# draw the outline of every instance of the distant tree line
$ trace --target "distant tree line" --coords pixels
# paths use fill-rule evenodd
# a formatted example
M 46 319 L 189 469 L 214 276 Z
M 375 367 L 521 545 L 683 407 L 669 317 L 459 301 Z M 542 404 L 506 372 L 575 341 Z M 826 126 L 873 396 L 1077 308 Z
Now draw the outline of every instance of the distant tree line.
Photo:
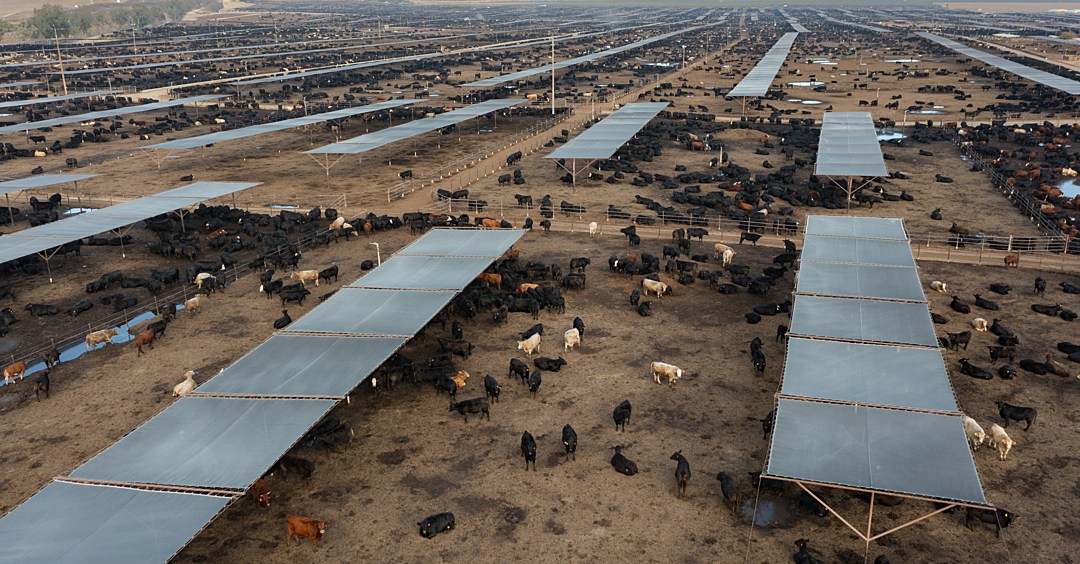
M 35 9 L 31 17 L 17 25 L 0 20 L 0 32 L 19 31 L 32 38 L 49 38 L 55 35 L 62 37 L 85 35 L 93 31 L 106 32 L 117 29 L 134 27 L 139 28 L 182 19 L 190 11 L 201 8 L 216 12 L 222 8 L 221 0 L 166 0 L 162 2 L 150 4 L 140 3 L 128 6 L 100 5 L 82 6 L 68 11 L 57 5 L 45 4 Z

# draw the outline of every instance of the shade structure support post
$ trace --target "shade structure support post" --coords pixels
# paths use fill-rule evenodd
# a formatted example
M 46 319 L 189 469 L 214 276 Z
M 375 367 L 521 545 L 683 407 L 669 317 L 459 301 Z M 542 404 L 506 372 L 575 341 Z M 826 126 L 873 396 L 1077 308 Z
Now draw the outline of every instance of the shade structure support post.
M 8 208 L 10 224 L 14 228 L 14 220 L 13 209 L 10 204 L 10 193 L 5 193 L 6 208 Z
M 343 154 L 332 162 L 330 162 L 329 154 L 325 155 L 323 163 L 319 161 L 318 157 L 309 153 L 305 153 L 321 167 L 324 168 L 326 178 L 329 182 L 330 174 L 330 169 L 343 159 L 347 155 Z
M 857 535 L 857 536 L 865 541 L 867 537 L 849 522 L 831 508 L 832 507 L 813 492 L 800 481 L 794 482 L 805 492 L 824 507 L 829 513 L 833 515 Z
M 112 232 L 117 234 L 120 240 L 120 244 L 122 253 L 122 258 L 126 258 L 126 251 L 124 246 L 123 237 L 134 227 L 134 223 L 125 228 L 119 229 L 113 229 Z M 183 224 L 182 219 L 181 222 Z
M 51 271 L 51 260 L 59 251 L 62 245 L 55 247 L 52 253 L 49 253 L 48 250 L 43 251 L 37 254 L 46 262 L 47 274 L 49 278 L 49 282 L 52 283 L 54 282 L 53 277 Z

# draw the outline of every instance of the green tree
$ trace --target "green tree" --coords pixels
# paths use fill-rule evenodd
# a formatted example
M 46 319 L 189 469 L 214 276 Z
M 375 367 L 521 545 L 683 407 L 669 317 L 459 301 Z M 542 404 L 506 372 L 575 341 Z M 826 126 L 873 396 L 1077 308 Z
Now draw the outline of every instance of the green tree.
M 68 13 L 71 29 L 73 33 L 81 35 L 87 34 L 94 26 L 97 22 L 97 16 L 88 9 L 84 8 L 80 8 Z
M 62 36 L 68 36 L 71 32 L 71 23 L 68 16 L 60 6 L 51 4 L 47 4 L 35 9 L 32 15 L 27 21 L 27 25 L 30 32 L 33 37 L 52 37 L 56 34 Z
M 169 20 L 174 21 L 180 21 L 192 8 L 192 3 L 185 0 L 167 0 L 163 6 L 165 13 Z
M 108 11 L 108 17 L 115 26 L 124 27 L 131 25 L 132 17 L 131 9 L 126 8 L 113 8 Z
M 1071 40 L 1076 38 L 1077 37 L 1077 33 L 1069 31 L 1065 31 L 1067 32 L 1063 32 L 1058 36 L 1062 39 Z

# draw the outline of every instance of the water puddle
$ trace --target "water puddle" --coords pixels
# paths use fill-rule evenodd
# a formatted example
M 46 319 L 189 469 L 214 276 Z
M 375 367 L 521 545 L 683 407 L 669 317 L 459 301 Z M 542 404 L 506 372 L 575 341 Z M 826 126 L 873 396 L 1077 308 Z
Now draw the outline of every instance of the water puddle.
M 890 63 L 917 63 L 921 60 L 908 58 L 909 59 L 893 59 L 885 60 L 885 62 Z
M 877 135 L 877 140 L 880 142 L 896 141 L 907 138 L 907 135 L 899 132 L 882 132 Z
M 270 204 L 269 207 L 270 209 L 287 210 L 292 210 L 299 209 L 299 207 L 295 205 L 283 204 Z
M 801 104 L 808 105 L 818 105 L 823 103 L 822 101 L 812 100 L 805 100 L 801 101 Z
M 909 114 L 926 115 L 933 115 L 942 114 L 945 113 L 939 110 L 934 110 L 918 110 L 906 112 Z
M 807 87 L 814 86 L 820 86 L 826 84 L 823 82 L 810 80 L 812 81 L 808 81 L 790 82 L 786 84 L 789 86 L 803 86 Z
M 1080 196 L 1080 186 L 1077 179 L 1069 179 L 1059 183 L 1058 187 L 1063 193 L 1064 197 L 1072 198 Z
M 62 215 L 76 215 L 88 212 L 94 211 L 94 208 L 74 207 L 64 211 Z
M 752 501 L 744 502 L 740 511 L 743 522 L 748 524 L 752 522 L 755 526 L 769 528 L 788 528 L 793 526 L 795 521 L 795 509 L 793 503 L 787 499 L 762 495 L 757 507 L 756 514 Z
M 118 334 L 112 338 L 113 346 L 103 343 L 97 346 L 94 350 L 123 344 L 134 340 L 134 336 L 129 333 L 130 328 L 155 317 L 155 313 L 150 310 L 134 317 L 126 323 L 112 328 L 117 330 Z M 84 342 L 77 342 L 59 350 L 61 363 L 72 361 L 87 353 Z M 36 373 L 46 370 L 46 366 L 43 360 L 38 359 L 28 364 L 25 376 L 29 377 Z M 183 304 L 176 304 L 177 312 L 184 310 Z M 4 386 L 0 382 L 0 387 Z

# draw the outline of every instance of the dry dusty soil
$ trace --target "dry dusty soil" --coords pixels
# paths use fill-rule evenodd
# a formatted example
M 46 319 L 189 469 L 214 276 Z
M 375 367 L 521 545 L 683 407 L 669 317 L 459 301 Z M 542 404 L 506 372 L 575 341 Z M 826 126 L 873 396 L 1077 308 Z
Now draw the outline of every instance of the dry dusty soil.
M 638 280 L 606 271 L 607 256 L 630 252 L 613 221 L 594 239 L 580 232 L 529 233 L 519 244 L 522 259 L 567 265 L 570 257 L 591 257 L 586 289 L 568 292 L 565 314 L 541 313 L 547 331 L 542 352 L 569 362 L 560 373 L 547 373 L 535 398 L 505 374 L 517 334 L 535 322 L 522 313 L 498 327 L 484 316 L 464 329 L 478 350 L 457 365 L 473 375 L 460 397 L 481 396 L 483 374 L 498 376 L 505 390 L 489 421 L 448 413 L 446 396 L 407 384 L 376 394 L 365 386 L 333 414 L 351 423 L 356 437 L 333 451 L 296 451 L 318 466 L 311 480 L 272 478 L 273 507 L 262 511 L 249 499 L 240 499 L 178 556 L 177 561 L 375 562 L 584 560 L 670 562 L 787 562 L 795 539 L 806 538 L 825 561 L 860 562 L 864 547 L 838 520 L 801 515 L 772 527 L 753 529 L 724 507 L 715 476 L 721 470 L 737 477 L 746 499 L 751 498 L 746 473 L 761 469 L 767 451 L 758 420 L 770 410 L 783 364 L 783 347 L 772 340 L 780 316 L 750 327 L 742 317 L 755 303 L 784 300 L 791 290 L 790 274 L 765 301 L 743 293 L 722 297 L 700 282 L 654 302 L 654 316 L 639 318 L 627 301 Z M 197 317 L 182 314 L 152 351 L 139 358 L 131 345 L 110 346 L 53 369 L 52 397 L 34 402 L 28 380 L 4 390 L 6 440 L 0 447 L 0 513 L 9 511 L 53 478 L 67 473 L 169 404 L 171 388 L 188 368 L 200 370 L 200 383 L 268 337 L 281 306 L 257 294 L 258 281 L 250 275 L 210 298 Z M 996 419 L 996 400 L 1037 407 L 1041 413 L 1030 431 L 1009 427 L 1018 443 L 1006 463 L 984 449 L 974 454 L 989 499 L 1019 516 L 997 541 L 988 526 L 967 530 L 960 515 L 940 515 L 889 536 L 890 546 L 871 545 L 868 555 L 889 554 L 893 562 L 987 562 L 1019 556 L 1038 562 L 1069 562 L 1080 546 L 1067 497 L 1079 495 L 1076 380 L 1022 373 L 1016 380 L 976 381 L 958 373 L 956 362 L 962 354 L 987 367 L 987 335 L 977 334 L 967 351 L 945 352 L 959 404 L 986 427 Z M 300 139 L 288 133 L 260 139 L 258 146 L 223 147 L 218 158 L 201 152 L 158 168 L 130 142 L 103 147 L 112 157 L 87 169 L 103 175 L 92 185 L 97 194 L 131 197 L 177 186 L 176 178 L 191 171 L 198 180 L 256 180 L 265 184 L 237 198 L 244 208 L 285 201 L 306 208 L 334 201 L 342 193 L 361 195 L 344 213 L 350 217 L 374 208 L 403 165 L 352 163 L 330 180 L 298 149 L 333 141 L 325 130 Z M 908 172 L 912 179 L 888 185 L 915 195 L 915 200 L 853 210 L 855 214 L 905 217 L 913 238 L 944 235 L 951 219 L 990 232 L 1032 236 L 1037 231 L 944 143 L 927 146 L 935 156 L 920 157 L 917 147 L 887 147 L 890 168 Z M 1059 340 L 1080 341 L 1078 326 L 1033 313 L 1030 303 L 1057 303 L 1080 311 L 1080 298 L 1057 290 L 1057 282 L 1077 279 L 1031 269 L 923 262 L 922 280 L 944 280 L 965 300 L 995 281 L 1014 286 L 999 312 L 951 313 L 944 295 L 930 295 L 934 309 L 951 319 L 939 332 L 965 329 L 973 316 L 1000 317 L 1022 337 L 1018 358 L 1043 358 Z M 25 302 L 53 303 L 64 308 L 85 297 L 81 287 L 110 269 L 140 275 L 170 263 L 144 251 L 150 234 L 140 229 L 126 260 L 112 247 L 86 247 L 83 256 L 58 260 L 53 286 L 38 278 L 15 277 L 20 297 L 12 305 L 21 320 L 3 341 L 5 350 L 24 350 L 74 332 L 106 310 L 100 304 L 81 318 L 27 319 L 20 310 Z M 666 203 L 671 195 L 657 188 L 585 182 L 574 191 L 540 152 L 520 162 L 527 185 L 499 188 L 492 176 L 468 187 L 479 197 L 510 204 L 514 192 L 564 199 L 600 210 L 612 203 L 636 214 L 635 193 Z M 361 260 L 374 258 L 369 239 L 361 238 L 305 253 L 302 268 L 323 268 L 337 261 L 343 282 L 357 278 Z M 296 513 L 328 521 L 328 534 L 318 547 L 285 543 L 285 515 Z M 760 131 L 720 131 L 733 161 L 761 173 Z M 703 171 L 713 154 L 688 152 L 672 141 L 660 158 L 642 169 L 671 174 L 676 164 Z M 452 142 L 452 155 L 422 144 L 412 166 L 434 168 L 478 146 L 474 137 Z M 458 529 L 429 541 L 417 536 L 416 521 L 443 510 L 457 514 Z M 769 237 L 766 245 L 739 247 L 735 262 L 759 269 L 770 264 L 780 240 Z M 911 502 L 878 511 L 879 530 L 927 512 L 928 504 Z M 670 387 L 653 384 L 647 365 L 656 359 L 682 366 L 688 375 Z M 671 453 L 682 450 L 694 470 L 686 498 L 676 498 Z M 537 436 L 540 452 L 537 471 L 525 471 L 517 445 L 525 429 Z M 581 349 L 563 353 L 558 337 L 579 315 L 588 327 Z M 764 378 L 754 377 L 747 349 L 753 336 L 762 336 L 769 365 Z M 840 513 L 865 523 L 866 504 L 835 491 L 830 496 Z M 611 447 L 620 444 L 642 472 L 630 478 L 610 468 Z M 375 234 L 384 258 L 413 238 L 404 230 Z M 576 461 L 561 454 L 560 429 L 570 422 L 581 439 Z M 625 432 L 616 432 L 610 412 L 623 398 L 631 400 L 635 412 Z M 432 355 L 438 327 L 404 351 L 418 361 Z M 641 252 L 659 253 L 671 226 L 646 230 Z M 395 213 L 431 205 L 425 193 L 397 205 Z M 1046 298 L 1030 295 L 1036 275 L 1051 281 Z M 316 305 L 313 299 L 289 310 L 294 319 Z M 954 185 L 934 183 L 935 172 L 955 177 Z M 926 216 L 941 207 L 947 221 L 934 223 Z M 502 208 L 517 225 L 523 212 Z M 694 253 L 708 252 L 708 241 L 694 244 Z M 580 219 L 556 216 L 560 228 Z M 135 290 L 143 304 L 153 301 L 144 290 Z M 880 97 L 913 86 L 902 82 Z

